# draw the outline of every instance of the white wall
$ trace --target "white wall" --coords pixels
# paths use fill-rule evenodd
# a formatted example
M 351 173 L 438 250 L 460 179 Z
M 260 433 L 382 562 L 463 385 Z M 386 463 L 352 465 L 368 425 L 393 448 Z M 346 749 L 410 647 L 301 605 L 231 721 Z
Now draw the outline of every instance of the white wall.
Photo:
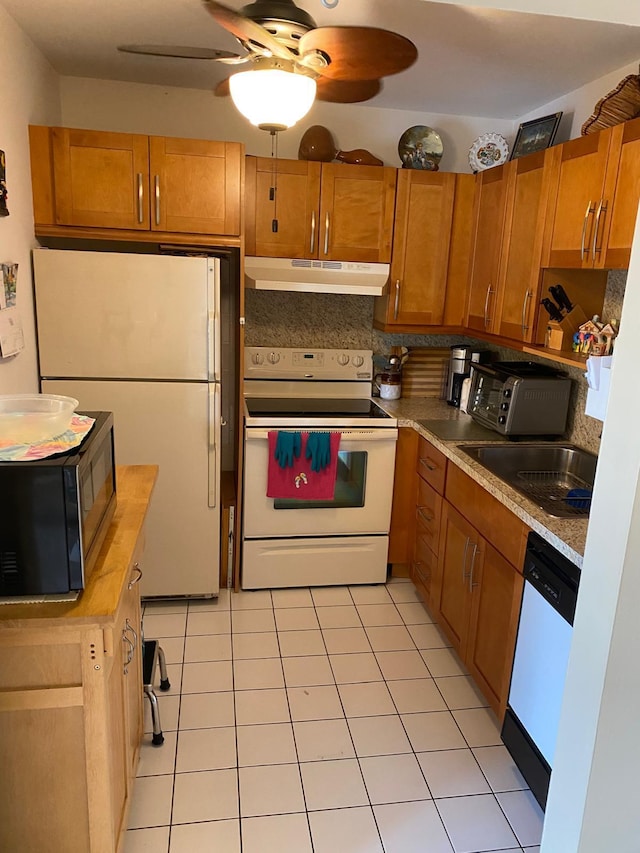
M 638 62 L 623 67 L 590 83 L 585 86 L 547 104 L 545 106 L 523 116 L 520 120 L 524 122 L 534 118 L 562 111 L 563 115 L 558 133 L 557 139 L 563 141 L 577 137 L 581 135 L 581 128 L 584 123 L 594 112 L 596 104 L 617 86 L 622 79 L 631 74 L 638 74 Z
M 0 360 L 0 393 L 17 393 L 37 391 L 38 385 L 33 307 L 30 250 L 35 244 L 34 236 L 28 137 L 28 124 L 33 123 L 58 123 L 60 119 L 60 103 L 57 76 L 39 52 L 6 12 L 0 7 L 0 116 L 0 149 L 5 150 L 9 216 L 0 219 L 0 262 L 18 262 L 17 307 L 22 319 L 25 337 L 25 350 L 17 356 Z
M 640 445 L 636 426 L 640 421 L 640 399 L 637 394 L 637 351 L 633 318 L 640 317 L 640 222 L 639 218 L 626 288 L 623 321 L 616 345 L 607 415 L 604 427 L 581 580 L 568 673 L 541 853 L 602 853 L 607 850 L 617 853 L 637 853 L 640 848 L 640 820 L 637 798 L 640 757 L 640 662 L 638 654 L 638 614 L 640 606 Z
M 462 5 L 541 14 L 545 14 L 582 19 L 617 23 L 640 26 L 640 4 L 631 0 L 608 0 L 604 2 L 600 0 L 433 0 L 433 2 L 442 2 Z
M 64 126 L 192 138 L 205 138 L 245 142 L 248 155 L 269 156 L 271 152 L 271 138 L 268 134 L 253 127 L 239 115 L 228 98 L 217 98 L 208 91 L 79 78 L 64 77 L 61 81 L 62 119 Z M 337 148 L 345 151 L 360 148 L 368 150 L 389 165 L 399 168 L 401 164 L 397 150 L 397 143 L 403 131 L 417 124 L 433 127 L 442 136 L 444 152 L 440 167 L 442 171 L 469 172 L 468 151 L 476 137 L 488 131 L 502 133 L 509 142 L 515 135 L 512 121 L 411 112 L 354 105 L 341 105 L 316 102 L 307 117 L 297 126 L 278 135 L 279 157 L 296 159 L 301 136 L 308 127 L 320 123 L 331 130 Z

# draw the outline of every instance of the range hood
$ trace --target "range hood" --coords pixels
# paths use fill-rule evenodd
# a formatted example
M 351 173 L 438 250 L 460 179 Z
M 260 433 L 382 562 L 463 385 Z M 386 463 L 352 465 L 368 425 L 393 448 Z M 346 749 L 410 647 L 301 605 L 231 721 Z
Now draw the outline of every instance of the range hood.
M 245 257 L 245 286 L 253 289 L 340 294 L 353 294 L 377 296 L 383 295 L 389 276 L 389 265 L 378 263 L 327 261 L 304 259 L 286 259 L 266 257 Z

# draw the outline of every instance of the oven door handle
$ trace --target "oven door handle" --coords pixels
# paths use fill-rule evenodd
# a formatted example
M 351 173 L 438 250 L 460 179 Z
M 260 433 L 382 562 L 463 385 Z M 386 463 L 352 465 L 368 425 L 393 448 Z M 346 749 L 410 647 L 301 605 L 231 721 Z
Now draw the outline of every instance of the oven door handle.
M 352 441 L 363 442 L 397 441 L 399 431 L 395 428 L 381 428 L 366 430 L 359 430 L 347 429 L 343 430 L 333 429 L 324 429 L 321 427 L 306 428 L 301 426 L 297 431 L 289 427 L 286 431 L 315 432 L 339 432 L 341 436 L 341 447 L 345 444 Z M 268 440 L 270 429 L 248 428 L 245 431 L 246 440 Z

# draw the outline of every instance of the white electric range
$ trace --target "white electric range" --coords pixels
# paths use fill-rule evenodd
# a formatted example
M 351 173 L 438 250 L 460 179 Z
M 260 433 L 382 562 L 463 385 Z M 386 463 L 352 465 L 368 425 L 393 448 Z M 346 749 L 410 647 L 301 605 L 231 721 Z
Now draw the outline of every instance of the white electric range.
M 242 585 L 244 589 L 346 584 L 383 583 L 387 575 L 387 556 L 398 423 L 371 400 L 373 364 L 372 351 L 250 347 L 245 350 L 244 400 L 245 414 L 244 504 L 243 509 Z M 333 499 L 306 499 L 303 488 L 295 497 L 268 497 L 269 432 L 295 432 L 305 436 L 313 432 L 340 433 Z

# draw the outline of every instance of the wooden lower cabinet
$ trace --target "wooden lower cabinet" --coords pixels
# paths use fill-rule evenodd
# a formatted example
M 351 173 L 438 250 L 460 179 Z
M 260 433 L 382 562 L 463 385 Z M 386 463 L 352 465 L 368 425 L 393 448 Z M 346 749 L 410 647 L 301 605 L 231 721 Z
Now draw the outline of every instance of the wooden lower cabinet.
M 440 535 L 441 513 L 447 466 L 447 458 L 425 438 L 421 436 L 418 441 L 415 475 L 416 486 L 413 544 L 410 567 L 410 575 L 418 592 L 427 606 L 431 606 L 433 582 L 437 572 Z
M 434 615 L 495 712 L 501 717 L 505 709 L 522 591 L 523 579 L 521 573 L 510 563 L 447 501 L 443 501 L 438 570 L 432 586 L 431 599 Z
M 25 852 L 60 851 L 67 853 L 113 853 L 122 849 L 142 733 L 142 658 L 138 583 L 142 544 L 142 526 L 157 470 L 155 466 L 118 467 L 118 507 L 87 587 L 76 603 L 20 605 L 6 605 L 0 614 L 0 764 L 5 785 L 0 803 L 0 850 Z
M 495 711 L 502 717 L 507 700 L 523 587 L 523 576 L 488 543 L 484 542 L 484 550 L 474 569 L 472 580 L 473 589 L 467 645 L 465 660 L 468 669 Z
M 392 565 L 393 575 L 406 576 L 409 571 L 412 543 L 414 532 L 414 521 L 416 502 L 416 460 L 420 435 L 412 428 L 402 426 L 398 431 L 398 439 L 396 447 L 395 471 L 389 539 L 388 562 Z

